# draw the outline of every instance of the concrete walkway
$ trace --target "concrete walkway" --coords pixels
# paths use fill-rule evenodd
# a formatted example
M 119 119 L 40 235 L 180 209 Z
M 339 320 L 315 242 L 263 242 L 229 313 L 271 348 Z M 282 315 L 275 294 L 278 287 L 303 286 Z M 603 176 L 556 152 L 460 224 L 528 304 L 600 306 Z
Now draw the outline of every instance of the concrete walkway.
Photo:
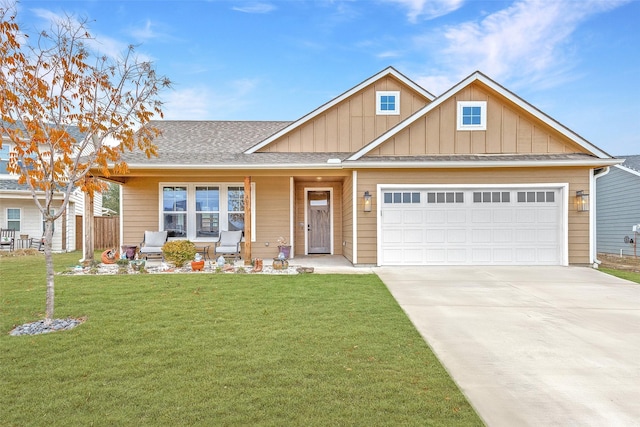
M 444 365 L 488 426 L 640 426 L 640 285 L 621 280 L 589 268 L 571 267 L 385 267 L 374 269 Z

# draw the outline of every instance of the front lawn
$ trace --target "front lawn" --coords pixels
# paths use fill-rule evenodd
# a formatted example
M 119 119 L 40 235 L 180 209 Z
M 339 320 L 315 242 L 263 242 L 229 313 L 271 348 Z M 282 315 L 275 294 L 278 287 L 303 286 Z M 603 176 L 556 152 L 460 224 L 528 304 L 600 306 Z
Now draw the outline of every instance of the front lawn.
M 14 325 L 41 319 L 45 304 L 44 263 L 42 256 L 0 258 L 0 417 L 3 425 L 155 425 L 374 426 L 446 426 L 483 425 L 476 414 L 376 275 L 304 275 L 296 276 L 183 274 L 104 276 L 56 276 L 56 318 L 86 316 L 86 322 L 73 330 L 37 336 L 10 337 L 8 333 Z M 57 255 L 57 271 L 74 264 L 77 254 Z

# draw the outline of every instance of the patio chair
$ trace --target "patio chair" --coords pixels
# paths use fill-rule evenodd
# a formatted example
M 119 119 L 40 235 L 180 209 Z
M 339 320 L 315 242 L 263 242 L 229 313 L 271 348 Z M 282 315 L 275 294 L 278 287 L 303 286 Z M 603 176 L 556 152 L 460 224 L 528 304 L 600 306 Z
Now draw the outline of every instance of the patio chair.
M 7 249 L 10 251 L 14 251 L 15 239 L 15 230 L 11 229 L 0 229 L 0 249 Z
M 143 240 L 140 245 L 140 249 L 139 254 L 146 259 L 150 256 L 163 257 L 162 247 L 166 242 L 168 238 L 168 231 L 145 231 L 144 234 Z
M 242 231 L 221 231 L 219 237 L 219 238 L 214 247 L 214 256 L 216 259 L 218 255 L 233 255 L 236 259 L 240 257 L 240 245 L 242 237 Z

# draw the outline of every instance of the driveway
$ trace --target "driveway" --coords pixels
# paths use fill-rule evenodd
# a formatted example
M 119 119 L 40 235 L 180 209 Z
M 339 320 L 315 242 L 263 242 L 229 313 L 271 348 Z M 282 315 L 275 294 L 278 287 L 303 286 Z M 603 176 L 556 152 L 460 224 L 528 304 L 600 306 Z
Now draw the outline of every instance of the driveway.
M 374 269 L 488 426 L 640 426 L 640 285 L 621 280 L 589 268 L 571 267 L 384 267 Z

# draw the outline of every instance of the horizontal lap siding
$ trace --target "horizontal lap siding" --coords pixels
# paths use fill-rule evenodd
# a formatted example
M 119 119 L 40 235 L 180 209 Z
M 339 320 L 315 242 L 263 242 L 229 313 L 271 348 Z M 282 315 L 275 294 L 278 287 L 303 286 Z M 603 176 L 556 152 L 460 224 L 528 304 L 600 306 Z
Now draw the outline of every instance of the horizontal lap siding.
M 251 182 L 255 182 L 256 195 L 256 208 L 253 213 L 256 217 L 255 241 L 252 245 L 252 257 L 256 257 L 269 259 L 277 256 L 277 239 L 281 236 L 289 238 L 289 177 L 254 177 Z M 169 182 L 168 178 L 129 178 L 123 188 L 123 210 L 122 214 L 123 234 L 123 243 L 138 245 L 142 240 L 145 230 L 158 230 L 160 222 L 160 182 Z M 209 182 L 221 183 L 230 182 L 239 183 L 243 181 L 243 176 L 206 176 L 185 180 L 175 179 L 170 182 L 183 183 L 205 183 Z M 197 242 L 201 245 L 207 242 Z
M 353 180 L 351 176 L 348 176 L 343 183 L 342 204 L 342 241 L 345 243 L 343 247 L 343 254 L 349 261 L 353 262 L 353 189 Z
M 640 199 L 637 194 L 640 187 L 640 176 L 616 167 L 611 167 L 609 173 L 596 180 L 596 218 L 597 252 L 618 254 L 622 253 L 628 255 L 633 254 L 633 245 L 624 242 L 624 237 L 635 238 L 632 229 L 633 225 L 640 224 Z
M 305 200 L 304 193 L 305 189 L 316 188 L 332 188 L 333 218 L 333 239 L 334 243 L 333 254 L 342 256 L 343 252 L 342 240 L 343 236 L 343 206 L 342 183 L 338 182 L 309 182 L 303 181 L 301 182 L 296 182 L 295 189 L 295 212 L 294 216 L 295 232 L 295 254 L 300 255 L 305 255 L 305 236 L 307 225 L 305 222 Z
M 589 264 L 589 212 L 577 212 L 575 205 L 575 191 L 589 189 L 589 170 L 580 168 L 506 168 L 502 169 L 402 170 L 374 171 L 364 170 L 358 171 L 358 195 L 368 191 L 375 195 L 378 184 L 500 184 L 555 183 L 569 183 L 569 194 L 565 195 L 569 216 L 568 235 L 569 264 Z M 377 260 L 377 231 L 376 212 L 379 200 L 374 196 L 372 213 L 366 213 L 358 209 L 358 264 L 375 264 Z

